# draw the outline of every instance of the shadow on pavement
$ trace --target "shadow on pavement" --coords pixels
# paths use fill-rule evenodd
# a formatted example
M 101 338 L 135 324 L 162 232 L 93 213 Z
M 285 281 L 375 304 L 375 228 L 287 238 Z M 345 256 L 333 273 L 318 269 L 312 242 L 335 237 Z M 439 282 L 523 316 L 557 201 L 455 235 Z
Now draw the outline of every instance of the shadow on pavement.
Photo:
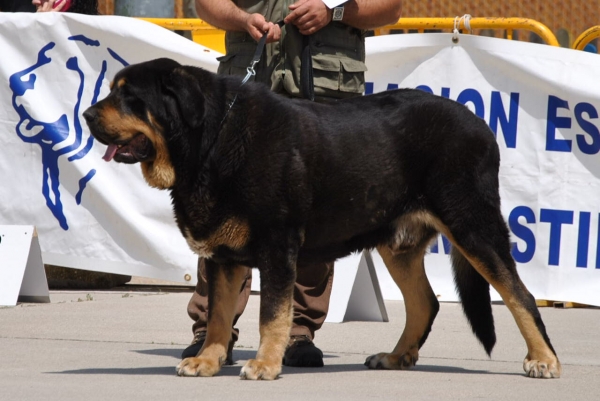
M 70 370 L 58 372 L 45 372 L 51 374 L 71 374 L 94 375 L 139 375 L 176 376 L 175 371 L 175 366 L 164 366 L 162 367 L 118 368 L 99 368 Z M 364 372 L 370 370 L 361 364 L 340 364 L 338 365 L 327 365 L 322 368 L 296 368 L 284 366 L 282 372 L 281 376 L 301 374 Z M 472 370 L 454 367 L 425 365 L 397 373 L 402 375 L 421 372 L 461 374 L 487 374 L 507 376 L 523 376 L 519 373 L 501 373 L 478 370 Z M 224 366 L 217 376 L 238 376 L 245 360 L 239 360 L 234 366 Z
M 70 370 L 58 372 L 45 372 L 52 374 L 82 374 L 95 375 L 99 374 L 104 375 L 110 374 L 119 375 L 145 375 L 176 376 L 175 371 L 175 364 L 167 366 L 155 367 L 121 368 L 97 368 Z M 358 372 L 365 372 L 370 370 L 360 362 L 355 364 L 327 364 L 322 368 L 298 368 L 283 366 L 282 376 L 300 374 Z M 501 373 L 482 370 L 474 370 L 451 366 L 429 365 L 418 365 L 411 369 L 398 374 L 405 374 L 429 372 L 429 373 L 460 374 L 487 374 L 509 376 L 523 376 L 519 373 Z M 248 359 L 254 358 L 256 354 L 256 350 L 246 350 L 234 349 L 233 355 L 236 364 L 232 366 L 224 366 L 217 376 L 238 376 L 241 368 Z M 147 355 L 152 355 L 169 357 L 180 359 L 182 349 L 176 348 L 165 348 L 163 349 L 131 350 L 134 352 Z M 336 358 L 336 355 L 325 355 L 325 358 Z
M 159 349 L 137 350 L 133 350 L 130 352 L 135 352 L 140 354 L 149 355 L 163 356 L 167 356 L 179 359 L 181 358 L 181 354 L 186 347 L 182 347 L 180 348 L 173 348 Z
M 67 374 L 102 375 L 147 375 L 170 376 L 176 376 L 175 370 L 175 366 L 165 366 L 161 367 L 151 367 L 129 368 L 95 368 L 85 369 L 69 370 L 57 372 L 44 372 L 50 374 Z

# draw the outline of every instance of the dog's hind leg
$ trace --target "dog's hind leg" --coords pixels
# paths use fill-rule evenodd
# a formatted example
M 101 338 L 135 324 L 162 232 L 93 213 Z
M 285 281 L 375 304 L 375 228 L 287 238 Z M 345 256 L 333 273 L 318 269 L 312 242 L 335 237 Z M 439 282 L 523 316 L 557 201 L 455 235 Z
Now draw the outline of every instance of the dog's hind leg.
M 400 252 L 392 246 L 381 246 L 377 248 L 392 277 L 401 290 L 404 300 L 406 312 L 406 322 L 404 330 L 397 344 L 391 353 L 381 353 L 371 356 L 365 361 L 365 365 L 372 369 L 407 369 L 415 365 L 418 359 L 419 350 L 426 340 L 439 309 L 439 304 L 427 278 L 425 272 L 423 259 L 431 238 L 436 233 L 432 232 L 427 236 L 422 238 L 417 245 L 408 250 Z
M 460 220 L 447 227 L 438 228 L 447 235 L 453 245 L 479 274 L 496 289 L 511 312 L 527 344 L 528 352 L 523 366 L 527 376 L 532 377 L 557 378 L 561 373 L 561 366 L 547 334 L 534 298 L 527 289 L 518 276 L 515 263 L 510 253 L 510 246 L 508 230 L 498 207 L 488 208 L 477 205 L 467 205 L 467 209 Z M 459 273 L 456 277 L 456 283 L 460 293 L 467 293 L 465 286 L 461 292 L 461 286 L 465 285 Z M 472 305 L 478 300 L 472 299 L 467 301 Z M 467 316 L 471 322 L 478 317 Z M 489 297 L 479 300 L 489 303 Z M 486 347 L 487 352 L 491 351 L 491 347 Z M 463 266 L 458 268 L 465 268 L 464 263 L 459 261 Z M 466 307 L 464 312 L 469 313 Z
M 528 377 L 559 378 L 561 373 L 561 365 L 551 344 L 534 298 L 519 278 L 515 265 L 508 251 L 502 256 L 497 253 L 490 247 L 484 251 L 485 246 L 481 246 L 479 250 L 472 252 L 459 248 L 460 252 L 466 257 L 474 268 L 492 285 L 501 296 L 504 302 L 511 312 L 526 342 L 528 350 L 523 366 Z
M 184 359 L 176 368 L 177 374 L 181 376 L 212 376 L 219 372 L 227 357 L 227 351 L 231 336 L 236 304 L 240 290 L 247 273 L 247 267 L 239 265 L 222 266 L 206 259 L 207 282 L 209 286 L 209 311 L 206 340 L 198 356 Z

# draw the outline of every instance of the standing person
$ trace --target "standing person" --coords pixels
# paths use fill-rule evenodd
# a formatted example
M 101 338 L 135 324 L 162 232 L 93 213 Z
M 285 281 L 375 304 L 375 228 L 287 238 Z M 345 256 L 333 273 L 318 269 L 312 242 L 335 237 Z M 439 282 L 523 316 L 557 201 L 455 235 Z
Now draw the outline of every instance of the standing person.
M 400 18 L 402 0 L 371 0 L 327 1 L 328 4 L 339 3 L 333 8 L 328 8 L 323 0 L 230 0 L 195 0 L 197 14 L 203 20 L 226 31 L 226 55 L 220 58 L 218 74 L 245 75 L 255 52 L 258 40 L 267 32 L 267 45 L 257 66 L 255 80 L 269 85 L 273 91 L 292 97 L 310 97 L 319 102 L 332 102 L 338 99 L 359 96 L 364 92 L 365 52 L 365 30 L 394 23 Z M 283 365 L 301 367 L 323 367 L 323 354 L 313 343 L 315 333 L 322 325 L 327 315 L 333 279 L 333 262 L 298 266 L 293 301 L 294 312 L 290 340 L 284 355 Z M 196 356 L 205 341 L 208 316 L 208 292 L 204 260 L 198 259 L 198 282 L 188 306 L 188 314 L 195 322 L 193 326 L 194 338 L 190 346 L 183 351 L 182 359 Z M 234 326 L 247 304 L 251 286 L 251 269 L 248 268 L 246 279 L 238 298 Z M 232 364 L 232 348 L 240 332 L 233 327 L 226 364 Z M 307 69 L 312 63 L 312 76 L 307 80 Z M 286 24 L 280 28 L 277 21 L 282 21 Z

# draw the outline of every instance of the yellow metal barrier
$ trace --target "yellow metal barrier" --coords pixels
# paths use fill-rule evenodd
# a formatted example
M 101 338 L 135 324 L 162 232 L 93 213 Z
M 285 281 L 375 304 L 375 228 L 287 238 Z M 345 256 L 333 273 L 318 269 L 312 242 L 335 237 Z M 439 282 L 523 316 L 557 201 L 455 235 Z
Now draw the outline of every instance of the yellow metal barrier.
M 513 31 L 517 29 L 530 31 L 535 33 L 543 39 L 547 45 L 559 46 L 558 40 L 549 28 L 543 24 L 535 20 L 524 18 L 471 18 L 468 20 L 471 29 L 483 29 L 506 30 L 508 39 L 513 39 Z M 463 32 L 466 30 L 464 17 L 460 19 L 454 18 L 402 18 L 395 24 L 385 26 L 379 29 L 375 30 L 375 34 L 386 33 L 393 29 L 414 29 L 421 33 L 427 30 L 453 30 L 456 22 L 459 29 Z
M 190 30 L 194 41 L 214 50 L 225 53 L 224 38 L 224 31 L 214 27 L 199 19 L 173 19 L 151 18 L 140 18 L 171 30 Z M 506 30 L 508 39 L 513 39 L 513 31 L 517 29 L 533 32 L 540 36 L 548 45 L 559 46 L 558 40 L 549 28 L 535 20 L 524 18 L 469 18 L 470 29 L 483 29 Z M 412 29 L 422 32 L 426 30 L 452 30 L 457 22 L 461 31 L 465 31 L 465 19 L 449 18 L 401 18 L 398 22 L 375 30 L 376 35 L 389 33 L 391 29 Z
M 152 18 L 139 18 L 141 19 L 158 25 L 171 30 L 187 30 L 191 31 L 193 41 L 224 54 L 225 52 L 225 47 L 224 38 L 225 32 L 199 19 L 182 19 Z
M 583 50 L 587 44 L 588 44 L 593 40 L 600 37 L 600 26 L 595 26 L 588 29 L 581 34 L 577 38 L 573 43 L 572 48 L 578 50 Z

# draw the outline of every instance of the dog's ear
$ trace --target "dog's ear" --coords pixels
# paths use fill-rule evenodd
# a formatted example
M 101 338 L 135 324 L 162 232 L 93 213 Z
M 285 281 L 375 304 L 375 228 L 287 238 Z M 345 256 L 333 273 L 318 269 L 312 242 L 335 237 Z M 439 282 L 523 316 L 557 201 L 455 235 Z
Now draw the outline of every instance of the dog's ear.
M 198 81 L 194 76 L 183 68 L 176 68 L 171 73 L 164 77 L 163 82 L 163 86 L 166 95 L 174 99 L 179 113 L 184 122 L 191 127 L 198 127 L 202 122 L 204 114 L 204 97 Z

